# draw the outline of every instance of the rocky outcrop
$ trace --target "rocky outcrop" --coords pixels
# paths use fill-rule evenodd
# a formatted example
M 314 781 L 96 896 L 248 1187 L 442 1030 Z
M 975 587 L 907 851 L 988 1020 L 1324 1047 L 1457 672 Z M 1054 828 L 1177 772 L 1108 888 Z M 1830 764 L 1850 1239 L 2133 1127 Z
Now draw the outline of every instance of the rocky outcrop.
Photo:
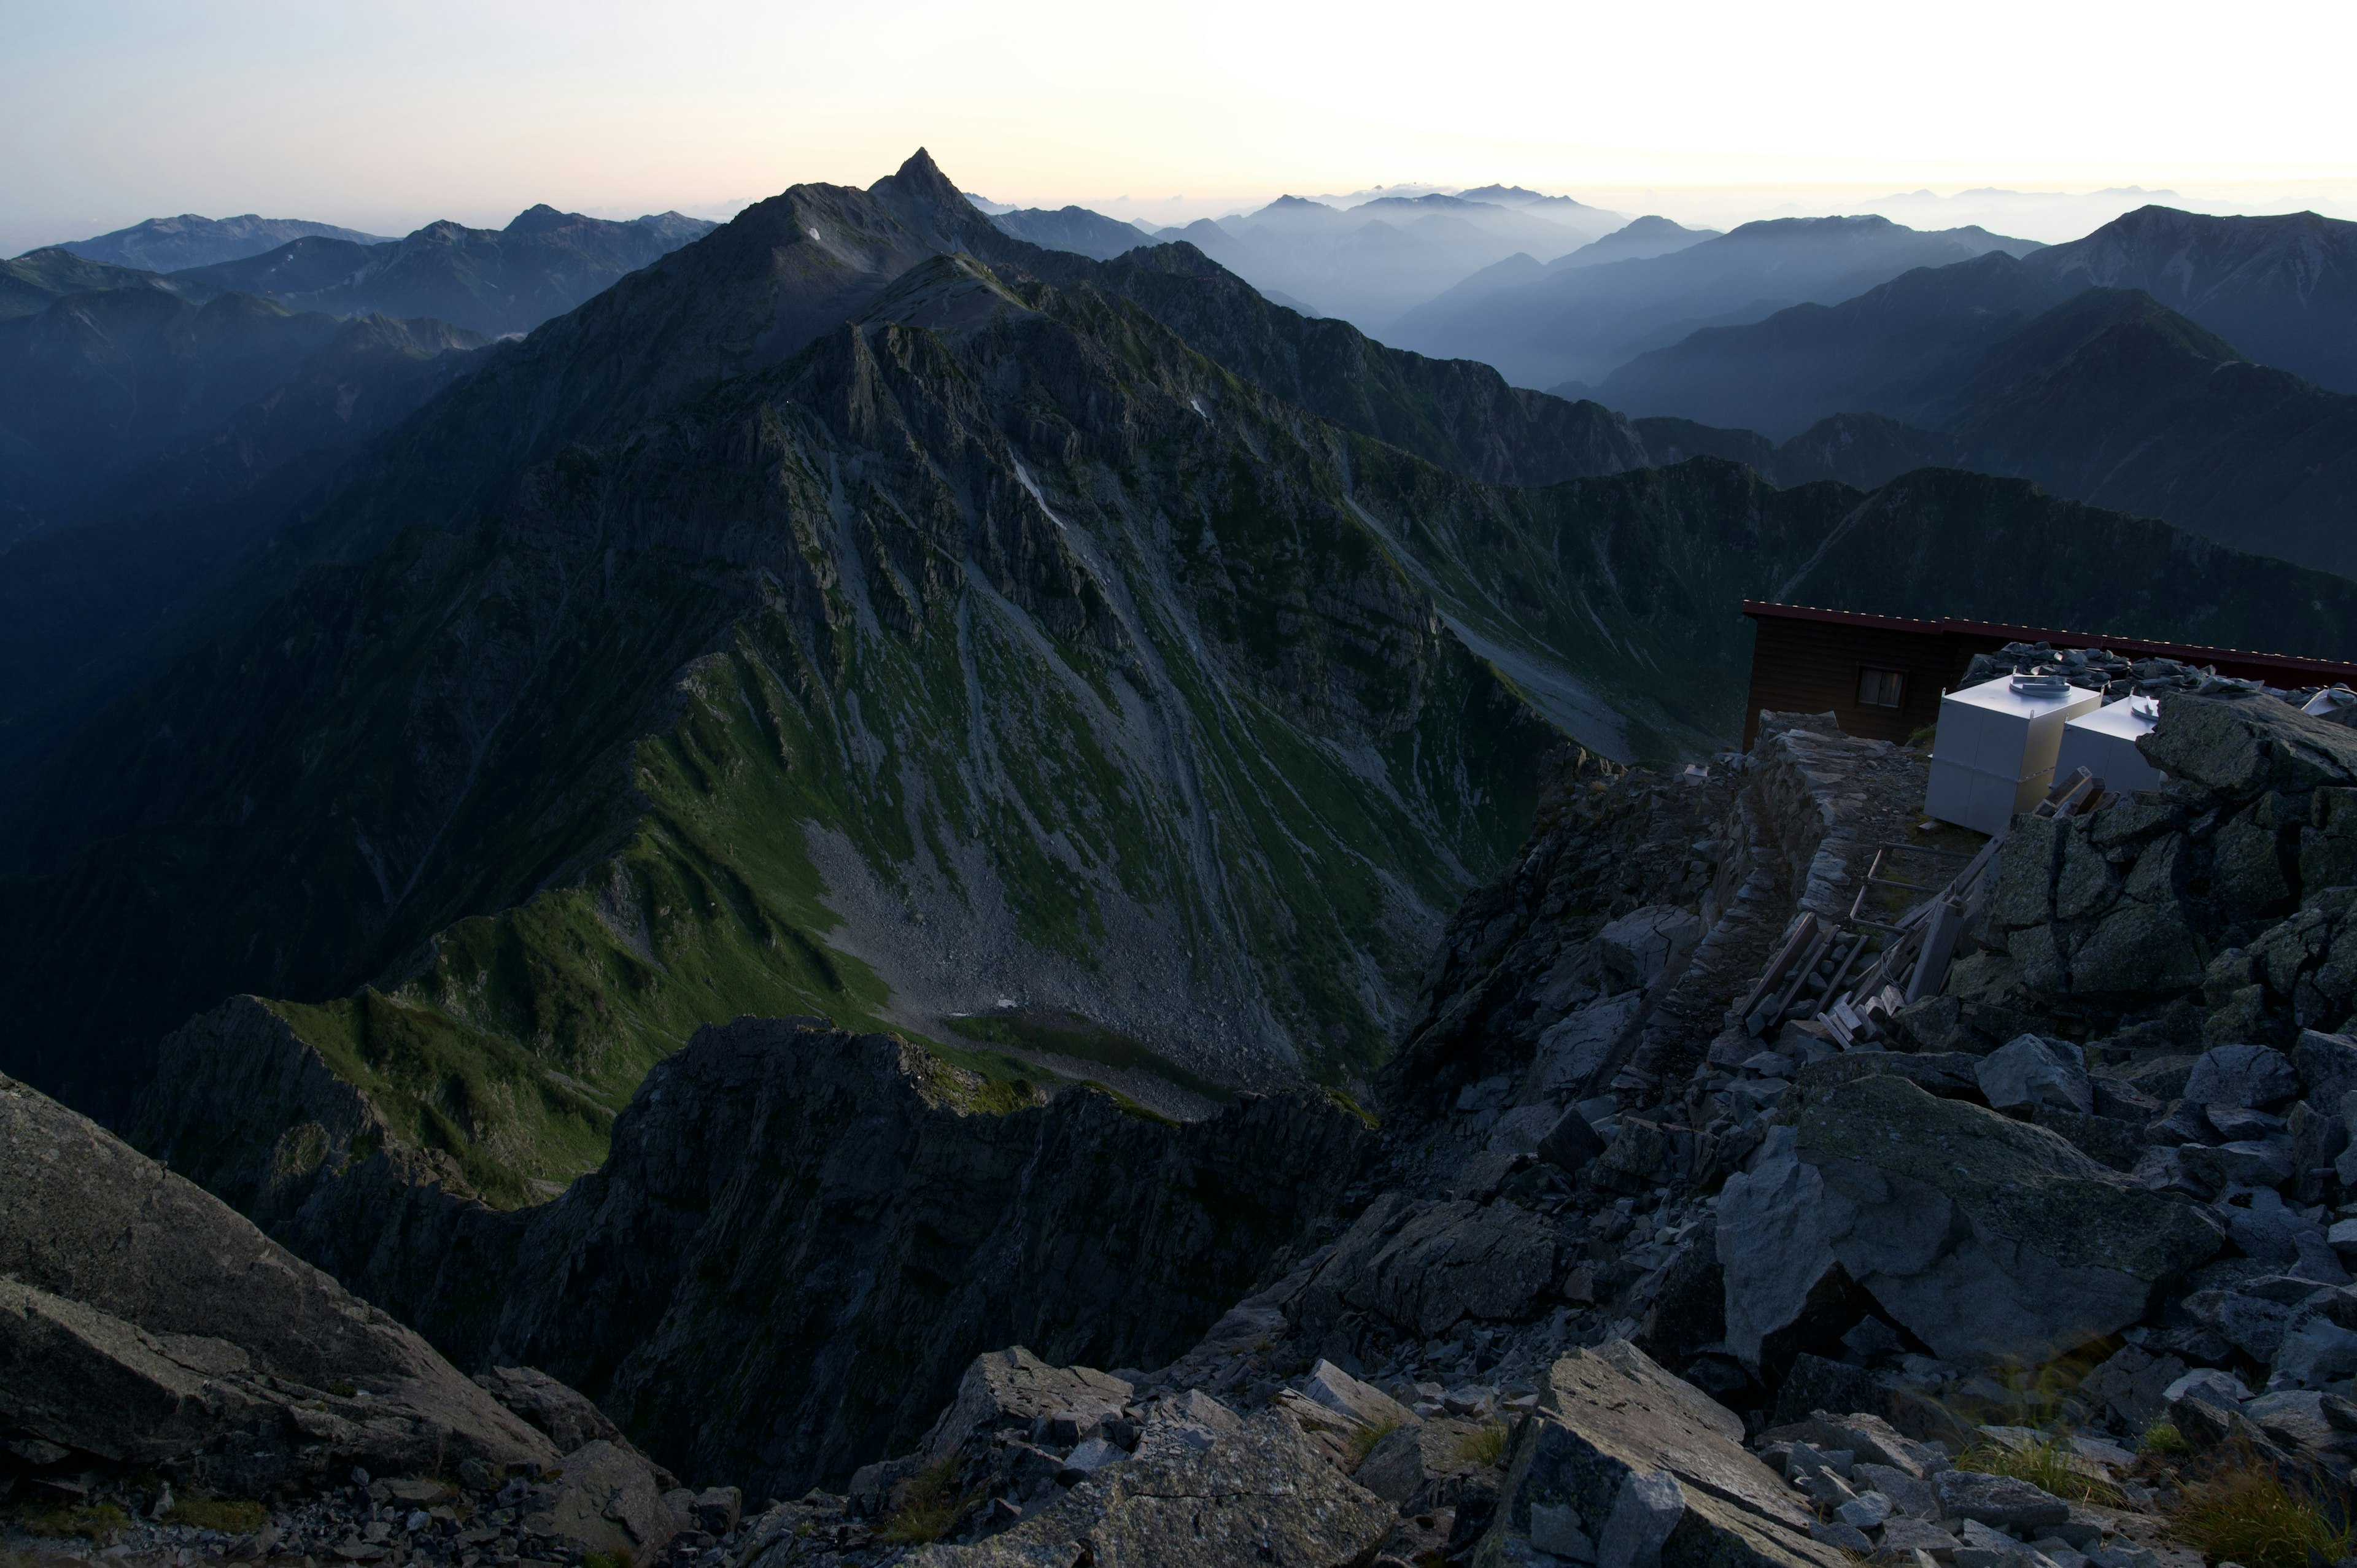
M 1729 1177 L 1718 1203 L 1717 1245 L 1728 1305 L 1728 1344 L 1756 1366 L 1763 1337 L 1798 1319 L 1828 1272 L 1837 1267 L 1867 1291 L 1888 1316 L 1946 1359 L 1969 1366 L 2018 1358 L 2038 1363 L 2137 1323 L 2152 1305 L 2154 1286 L 2206 1262 L 2225 1242 L 2224 1227 L 2211 1216 L 2103 1168 L 2057 1133 L 1961 1101 L 1937 1098 L 1900 1076 L 1873 1075 L 1835 1086 L 1804 1103 L 1792 1152 L 1769 1151 L 1749 1172 Z
M 1319 1090 L 1246 1099 L 1209 1120 L 1181 1124 L 1125 1108 L 1094 1088 L 1043 1096 L 980 1079 L 894 1036 L 836 1032 L 813 1020 L 748 1020 L 706 1030 L 652 1071 L 617 1126 L 608 1161 L 553 1203 L 505 1215 L 401 1176 L 382 1150 L 353 1162 L 338 1179 L 283 1189 L 308 1195 L 282 1218 L 282 1234 L 340 1264 L 355 1287 L 404 1316 L 465 1365 L 542 1368 L 588 1393 L 637 1444 L 675 1471 L 726 1477 L 759 1494 L 791 1494 L 911 1445 L 933 1422 L 977 1351 L 1017 1341 L 1060 1363 L 1157 1364 L 1170 1360 L 1329 1213 L 1360 1170 L 1371 1136 L 1361 1120 Z M 368 1209 L 373 1173 L 401 1201 Z
M 221 1201 L 30 1089 L 0 1078 L 0 1425 L 57 1463 L 98 1461 L 150 1468 L 170 1464 L 203 1484 L 244 1494 L 351 1466 L 414 1472 L 473 1461 L 495 1467 L 556 1466 L 560 1450 L 453 1369 L 419 1337 L 276 1245 Z
M 1495 1523 L 1474 1561 L 1488 1567 L 1530 1562 L 1530 1552 L 1613 1568 L 1658 1563 L 1738 1563 L 1836 1568 L 1846 1561 L 1841 1552 L 1811 1538 L 1815 1517 L 1774 1472 L 1744 1448 L 1741 1420 L 1698 1391 L 1669 1375 L 1629 1344 L 1615 1339 L 1592 1351 L 1574 1351 L 1552 1367 L 1534 1414 L 1521 1425 Z
M 1038 1564 L 1087 1560 L 1104 1568 L 1152 1568 L 1180 1562 L 1218 1568 L 1278 1562 L 1315 1568 L 1346 1568 L 1365 1562 L 1392 1529 L 1393 1509 L 1334 1470 L 1285 1412 L 1273 1410 L 1257 1414 L 1200 1453 L 1135 1461 L 1082 1482 L 1052 1507 L 994 1539 L 969 1546 L 934 1546 L 910 1556 L 911 1568 L 1037 1568 Z

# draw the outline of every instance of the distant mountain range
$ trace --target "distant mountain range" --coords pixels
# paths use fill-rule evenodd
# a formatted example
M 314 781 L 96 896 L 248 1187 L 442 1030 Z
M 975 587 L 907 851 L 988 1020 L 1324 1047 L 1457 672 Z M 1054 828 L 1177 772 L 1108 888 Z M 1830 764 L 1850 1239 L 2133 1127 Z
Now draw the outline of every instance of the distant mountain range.
M 1752 325 L 1705 330 L 1622 367 L 1598 392 L 1669 449 L 1739 457 L 1785 483 L 1825 476 L 1870 484 L 1929 463 L 2030 478 L 2058 493 L 2169 521 L 2230 545 L 2357 576 L 2357 396 L 2281 368 L 2287 359 L 2357 384 L 2357 224 L 2319 218 L 2211 218 L 2149 208 L 2126 215 L 2084 239 L 2018 258 L 1996 252 L 1951 266 L 1916 270 L 1839 306 L 1795 307 Z M 2259 354 L 2229 338 L 2227 323 L 2269 347 Z M 2139 285 L 2160 283 L 2166 300 Z
M 2031 478 L 2053 492 L 2140 515 L 2158 517 L 2230 546 L 2357 578 L 2357 399 L 2248 360 L 2224 340 L 2138 290 L 2088 289 L 1991 340 L 1977 340 L 1889 390 L 1882 411 L 1832 414 L 1778 446 L 1759 434 L 1667 417 L 1640 417 L 1631 423 L 1651 452 L 1663 456 L 1705 453 L 1738 459 L 1785 485 L 1826 478 L 1871 486 L 1914 468 L 1935 465 Z
M 1520 287 L 1570 270 L 1619 261 L 1641 260 L 1671 253 L 1720 236 L 1720 231 L 1687 228 L 1655 214 L 1639 219 L 1547 263 L 1526 252 L 1519 252 L 1477 272 L 1401 317 L 1387 329 L 1387 337 L 1404 339 L 1414 335 L 1426 324 L 1446 321 L 1476 300 L 1507 289 Z
M 1318 314 L 1344 318 L 1366 330 L 1381 331 L 1401 314 L 1475 273 L 1521 252 L 1546 262 L 1624 227 L 1620 216 L 1565 199 L 1493 187 L 1456 196 L 1383 197 L 1344 209 L 1288 195 L 1250 214 L 1161 230 L 1157 239 L 1187 241 L 1261 290 L 1304 302 Z
M 488 336 L 529 329 L 715 226 L 674 214 L 610 223 L 538 206 L 495 231 L 436 222 L 400 241 L 352 241 L 325 232 L 303 234 L 254 253 L 161 274 L 91 258 L 81 249 L 152 252 L 183 242 L 232 248 L 266 242 L 294 220 L 159 219 L 74 248 L 50 247 L 0 263 L 0 548 L 70 522 L 103 503 L 143 509 L 124 487 L 160 481 L 146 465 L 222 437 L 238 410 L 317 370 L 309 358 L 338 338 L 339 319 L 388 316 L 396 325 L 366 327 L 347 340 L 383 344 L 389 332 L 430 357 L 479 345 Z M 372 433 L 404 411 L 403 395 L 363 377 L 343 397 L 358 422 L 342 421 L 333 445 Z M 404 365 L 391 370 L 394 382 L 422 397 L 427 387 Z
M 147 272 L 168 273 L 236 260 L 267 252 L 296 239 L 317 236 L 367 246 L 385 242 L 385 237 L 305 220 L 266 219 L 252 214 L 218 220 L 183 213 L 176 217 L 150 219 L 124 229 L 53 247 L 89 260 Z
M 313 231 L 263 248 L 159 273 L 94 258 L 84 252 L 119 236 L 33 252 L 0 265 L 0 317 L 38 311 L 64 294 L 130 287 L 158 289 L 198 303 L 234 291 L 271 299 L 295 309 L 350 316 L 372 312 L 398 317 L 427 317 L 489 336 L 527 331 L 716 226 L 673 212 L 614 223 L 538 205 L 522 213 L 502 230 L 473 230 L 447 220 L 432 223 L 400 240 L 378 240 L 317 225 L 293 225 Z M 236 251 L 263 233 L 243 240 L 209 239 L 217 250 Z M 156 220 L 121 232 L 126 235 L 183 220 Z
M 1068 206 L 1060 209 L 1019 209 L 991 216 L 991 220 L 1001 231 L 1046 249 L 1064 251 L 1104 261 L 1152 242 L 1144 230 L 1078 206 Z
M 1390 341 L 1439 357 L 1477 359 L 1494 366 L 1517 384 L 1553 387 L 1570 381 L 1572 396 L 1646 350 L 1674 343 L 1706 326 L 1759 320 L 1799 301 L 1845 301 L 1911 269 L 1964 260 L 1994 251 L 2027 255 L 2040 246 L 1968 228 L 1923 234 L 1873 216 L 1758 221 L 1690 244 L 1657 227 L 1652 233 L 1675 244 L 1665 252 L 1591 264 L 1556 264 L 1520 283 L 1441 299 L 1404 314 L 1385 333 Z
M 166 289 L 135 285 L 62 295 L 42 312 L 0 320 L 0 546 L 70 521 L 155 477 L 145 470 L 159 458 L 231 438 L 231 424 L 242 412 L 259 404 L 239 438 L 251 443 L 256 420 L 283 428 L 289 388 L 333 363 L 356 375 L 350 345 L 392 334 L 428 357 L 480 346 L 483 338 L 434 320 L 347 320 L 320 312 L 299 312 L 247 293 L 216 294 L 201 307 Z M 384 409 L 376 405 L 390 389 L 366 376 L 349 381 L 335 441 L 341 445 L 348 426 L 370 435 L 421 400 L 432 378 Z
M 1672 414 L 1785 436 L 1835 413 L 1865 411 L 1923 420 L 1921 385 L 1956 358 L 1998 340 L 2088 287 L 2139 289 L 2265 364 L 2276 365 L 2335 391 L 2357 392 L 2357 224 L 2307 214 L 2266 218 L 2208 217 L 2149 206 L 2125 215 L 2081 240 L 2018 257 L 2002 253 L 1910 273 L 1834 306 L 1800 306 L 1751 324 L 1707 329 L 1632 360 L 1600 383 L 1596 395 L 1635 414 Z

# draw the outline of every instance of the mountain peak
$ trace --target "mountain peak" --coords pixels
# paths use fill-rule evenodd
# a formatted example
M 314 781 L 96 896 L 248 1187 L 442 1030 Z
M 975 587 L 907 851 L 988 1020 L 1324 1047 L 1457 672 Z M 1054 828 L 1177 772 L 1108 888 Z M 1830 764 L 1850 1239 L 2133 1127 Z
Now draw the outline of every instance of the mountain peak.
M 539 203 L 528 208 L 507 225 L 505 232 L 522 234 L 544 232 L 582 221 L 580 215 L 565 213 L 545 203 Z
M 908 199 L 929 200 L 933 204 L 953 208 L 965 202 L 956 185 L 942 170 L 927 150 L 920 146 L 890 176 L 870 188 L 872 192 Z

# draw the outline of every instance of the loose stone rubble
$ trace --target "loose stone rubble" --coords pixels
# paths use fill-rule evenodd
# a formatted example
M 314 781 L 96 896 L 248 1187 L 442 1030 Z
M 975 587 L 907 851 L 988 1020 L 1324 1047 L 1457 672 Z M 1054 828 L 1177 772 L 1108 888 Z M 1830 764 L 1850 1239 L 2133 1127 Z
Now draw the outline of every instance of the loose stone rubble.
M 1016 1345 L 977 1358 L 931 1429 L 905 1454 L 865 1455 L 839 1485 L 775 1500 L 676 1488 L 535 1373 L 484 1373 L 508 1406 L 579 1445 L 395 1521 L 376 1481 L 276 1498 L 270 1537 L 196 1539 L 143 1522 L 127 1543 L 240 1561 L 288 1556 L 354 1524 L 394 1563 L 666 1554 L 683 1568 L 1125 1563 L 1842 1564 L 1853 1554 L 1923 1568 L 2195 1568 L 2170 1510 L 2206 1463 L 2255 1464 L 2342 1505 L 2357 1431 L 2357 732 L 2264 696 L 2175 694 L 2144 749 L 2171 782 L 2062 819 L 2020 818 L 1976 885 L 1943 988 L 1899 1010 L 1874 1048 L 1848 1049 L 1784 1021 L 1754 1034 L 1737 1011 L 1800 911 L 1846 928 L 1877 856 L 1893 844 L 1969 850 L 1921 818 L 1925 759 L 1806 715 L 1769 715 L 1754 750 L 1672 780 L 1572 757 L 1516 861 L 1454 921 L 1381 1093 L 1381 1147 L 1329 1229 L 1166 1367 L 1056 1367 Z

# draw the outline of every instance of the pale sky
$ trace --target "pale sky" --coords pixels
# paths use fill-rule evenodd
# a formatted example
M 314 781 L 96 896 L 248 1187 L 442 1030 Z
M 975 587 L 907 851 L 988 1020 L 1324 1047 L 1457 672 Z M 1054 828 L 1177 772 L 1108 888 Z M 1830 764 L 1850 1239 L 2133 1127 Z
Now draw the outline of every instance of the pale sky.
M 2357 116 L 2347 112 L 2357 6 L 2295 0 L 2241 5 L 2000 0 L 1932 6 L 1846 0 L 1687 4 L 1214 0 L 1165 3 L 705 0 L 641 6 L 597 0 L 414 0 L 364 6 L 337 0 L 0 0 L 0 254 L 178 211 L 310 218 L 395 234 L 438 217 L 497 224 L 534 200 L 613 216 L 673 208 L 719 213 L 804 179 L 868 184 L 921 143 L 964 188 L 1011 201 L 1190 218 L 1296 192 L 1345 192 L 1383 183 L 1519 183 L 1611 206 L 1707 220 L 1774 209 L 1857 209 L 1874 191 L 2169 188 L 2214 210 L 2319 209 L 2357 218 Z

